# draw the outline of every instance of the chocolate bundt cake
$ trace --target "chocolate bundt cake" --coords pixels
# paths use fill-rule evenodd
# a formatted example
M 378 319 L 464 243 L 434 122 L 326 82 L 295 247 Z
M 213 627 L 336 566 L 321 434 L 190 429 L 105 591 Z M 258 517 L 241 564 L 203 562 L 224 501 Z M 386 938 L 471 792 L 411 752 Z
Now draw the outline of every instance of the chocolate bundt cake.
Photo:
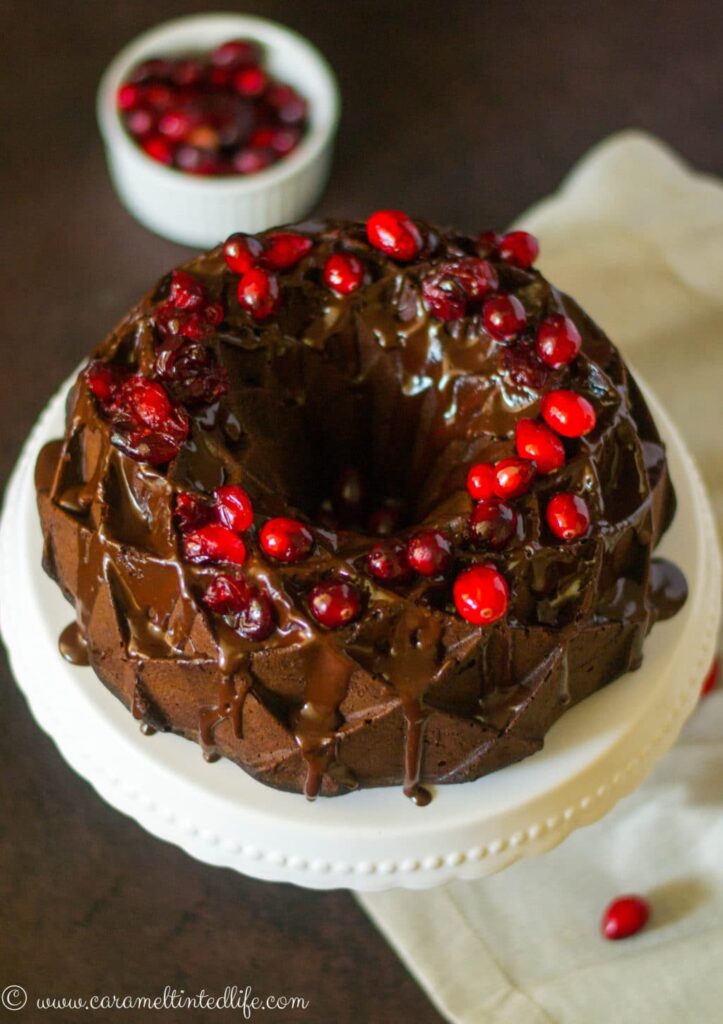
M 429 799 L 423 783 L 463 783 L 540 750 L 546 732 L 566 709 L 641 662 L 643 641 L 655 621 L 673 614 L 685 600 L 685 582 L 677 568 L 651 554 L 675 511 L 665 452 L 646 404 L 616 348 L 571 299 L 557 292 L 534 267 L 538 243 L 526 232 L 468 237 L 386 210 L 362 222 L 310 224 L 253 237 L 240 234 L 164 277 L 98 348 L 69 393 L 65 438 L 47 445 L 38 459 L 37 483 L 46 569 L 75 607 L 78 622 L 65 631 L 60 646 L 71 660 L 87 662 L 149 732 L 167 729 L 199 742 L 208 760 L 227 756 L 264 784 L 313 796 L 397 783 L 420 804 Z

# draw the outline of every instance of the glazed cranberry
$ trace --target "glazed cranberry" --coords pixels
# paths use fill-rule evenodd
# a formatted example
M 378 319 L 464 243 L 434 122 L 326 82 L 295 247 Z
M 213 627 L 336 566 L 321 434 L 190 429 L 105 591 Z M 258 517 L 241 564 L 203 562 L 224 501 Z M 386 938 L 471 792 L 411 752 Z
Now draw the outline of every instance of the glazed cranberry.
M 646 900 L 636 895 L 626 895 L 616 899 L 606 908 L 601 923 L 601 930 L 604 937 L 610 940 L 624 939 L 635 934 L 644 927 L 650 917 L 650 906 Z
M 501 237 L 493 230 L 486 230 L 479 233 L 477 237 L 476 243 L 478 251 L 483 255 L 491 255 L 495 253 Z
M 557 369 L 572 362 L 579 353 L 581 345 L 581 336 L 574 322 L 568 317 L 558 314 L 553 314 L 542 321 L 538 329 L 536 339 L 536 350 L 540 359 L 553 369 Z
M 143 91 L 137 84 L 127 83 L 120 86 L 117 92 L 117 105 L 120 110 L 125 111 L 129 111 L 134 109 L 142 102 L 143 96 Z
M 332 290 L 341 295 L 349 295 L 358 289 L 364 280 L 364 264 L 354 255 L 347 252 L 338 252 L 329 256 L 324 265 L 322 274 L 325 284 Z
M 309 596 L 309 605 L 312 615 L 320 625 L 330 629 L 335 629 L 347 625 L 355 620 L 361 612 L 361 600 L 358 592 L 355 587 L 348 583 L 332 581 L 332 582 L 321 583 L 314 587 Z
M 217 614 L 233 617 L 233 626 L 245 639 L 259 643 L 270 635 L 274 627 L 274 617 L 273 606 L 267 593 L 243 580 L 221 574 L 210 583 L 203 596 L 204 604 Z
M 190 406 L 210 405 L 228 392 L 228 376 L 224 368 L 219 366 L 214 351 L 198 341 L 187 340 L 179 334 L 166 339 L 156 352 L 155 374 L 176 402 Z M 190 317 L 184 318 L 180 328 L 185 336 L 188 332 L 202 333 L 209 330 L 208 324 L 196 322 L 201 320 L 201 314 L 193 313 Z
M 239 303 L 256 321 L 262 321 L 273 315 L 279 307 L 281 298 L 278 280 L 275 274 L 260 267 L 253 267 L 243 275 L 238 284 L 237 295 Z
M 225 261 L 230 270 L 238 274 L 244 274 L 254 266 L 263 252 L 263 245 L 256 237 L 238 232 L 229 236 L 223 247 L 223 253 Z
M 397 583 L 402 582 L 410 577 L 411 573 L 405 545 L 396 539 L 374 545 L 367 555 L 367 565 L 370 575 L 379 580 L 388 583 Z
M 259 63 L 261 56 L 260 47 L 248 40 L 239 39 L 229 41 L 217 47 L 210 55 L 211 62 L 214 67 L 223 69 L 236 68 L 246 65 Z
M 414 260 L 419 254 L 422 247 L 422 239 L 416 224 L 401 210 L 381 210 L 372 214 L 368 219 L 366 225 L 367 236 L 370 244 L 399 262 L 408 262 Z
M 269 83 L 268 77 L 264 70 L 258 66 L 250 66 L 240 70 L 234 75 L 233 82 L 234 88 L 239 95 L 250 98 L 254 98 L 262 95 L 266 89 Z
M 590 524 L 590 514 L 586 503 L 580 496 L 567 492 L 560 492 L 552 497 L 546 508 L 546 519 L 551 532 L 557 537 L 565 541 L 570 541 L 580 538 L 586 534 Z
M 494 498 L 496 494 L 495 484 L 496 480 L 495 467 L 489 463 L 478 463 L 471 466 L 468 472 L 466 482 L 467 489 L 471 497 L 476 501 Z
M 232 162 L 234 169 L 240 174 L 251 174 L 256 173 L 270 166 L 274 162 L 275 156 L 272 150 L 267 148 L 249 147 L 238 150 L 233 157 Z
M 585 435 L 594 429 L 596 422 L 596 415 L 593 406 L 586 398 L 572 391 L 562 389 L 550 392 L 543 397 L 541 405 L 541 414 L 546 423 L 558 433 L 565 437 L 574 438 Z
M 155 119 L 150 111 L 142 107 L 128 111 L 125 117 L 125 124 L 129 132 L 137 139 L 145 139 L 149 137 L 153 131 L 155 126 Z
M 478 302 L 498 287 L 498 277 L 494 268 L 488 261 L 474 257 L 464 257 L 456 260 L 446 261 L 441 265 L 459 281 L 471 302 Z
M 307 557 L 313 548 L 314 538 L 310 530 L 301 522 L 289 517 L 277 517 L 267 521 L 261 529 L 259 535 L 260 545 L 265 553 L 276 560 L 288 563 L 295 563 Z
M 719 658 L 715 658 L 711 666 L 709 671 L 704 680 L 701 689 L 701 697 L 706 696 L 712 692 L 716 688 L 718 680 L 720 667 L 720 662 Z
M 496 497 L 509 499 L 518 497 L 527 492 L 535 474 L 535 468 L 532 463 L 521 458 L 508 458 L 496 462 L 494 468 L 494 492 Z
M 87 367 L 84 373 L 86 384 L 93 395 L 103 406 L 111 402 L 121 381 L 120 367 L 94 359 Z
M 172 272 L 170 282 L 169 299 L 176 308 L 187 310 L 198 310 L 205 304 L 205 292 L 202 283 L 188 272 L 177 269 Z
M 368 529 L 371 534 L 378 536 L 390 536 L 398 525 L 401 517 L 401 510 L 398 505 L 387 502 L 382 505 L 373 512 L 370 517 L 368 523 Z
M 188 112 L 178 110 L 169 110 L 161 116 L 158 122 L 158 129 L 159 133 L 172 142 L 177 142 L 181 141 L 187 137 L 193 125 L 193 119 Z
M 188 437 L 189 423 L 186 413 L 181 409 L 173 406 L 167 393 L 160 383 L 148 380 L 140 375 L 126 379 L 116 392 L 109 410 L 115 429 L 112 439 L 114 444 L 132 458 L 155 465 L 161 465 L 176 457 Z
M 525 269 L 533 265 L 539 254 L 539 244 L 535 236 L 524 231 L 513 231 L 502 236 L 497 245 L 497 253 L 499 258 L 510 265 Z
M 184 556 L 190 562 L 197 564 L 211 562 L 227 562 L 238 565 L 243 565 L 246 559 L 246 548 L 242 539 L 233 531 L 222 525 L 212 523 L 189 532 L 184 535 L 183 540 Z
M 278 82 L 270 87 L 265 96 L 265 100 L 274 110 L 279 120 L 287 125 L 295 125 L 303 121 L 307 115 L 308 107 L 307 101 L 292 87 Z
M 558 436 L 542 423 L 529 419 L 520 419 L 516 426 L 516 450 L 520 457 L 534 462 L 537 471 L 545 475 L 552 473 L 561 468 L 565 462 L 565 450 Z
M 468 527 L 471 539 L 475 542 L 496 550 L 502 549 L 515 534 L 518 520 L 518 513 L 504 502 L 487 500 L 481 500 L 473 508 L 468 520 Z
M 453 586 L 453 596 L 455 607 L 462 618 L 475 625 L 484 626 L 490 625 L 505 615 L 509 601 L 509 587 L 501 573 L 492 564 L 479 564 L 466 569 L 457 576 Z
M 516 337 L 527 325 L 527 319 L 524 307 L 518 298 L 513 295 L 502 294 L 490 298 L 485 301 L 483 308 L 483 318 L 485 326 L 489 333 L 498 340 L 510 340 Z
M 449 539 L 440 530 L 428 529 L 419 532 L 410 538 L 407 545 L 407 557 L 410 567 L 421 575 L 432 576 L 445 572 L 451 564 L 452 558 L 452 549 Z
M 461 283 L 454 276 L 442 271 L 435 271 L 425 276 L 422 281 L 422 294 L 424 303 L 429 312 L 440 320 L 447 322 L 456 320 L 466 316 L 468 300 L 467 296 Z
M 539 392 L 546 384 L 550 371 L 538 356 L 532 344 L 522 340 L 513 346 L 505 346 L 500 353 L 500 360 L 502 367 L 512 382 L 519 387 Z
M 253 506 L 247 493 L 240 485 L 229 484 L 218 488 L 214 493 L 214 499 L 217 519 L 223 525 L 237 532 L 243 532 L 251 527 L 253 523 Z
M 264 244 L 264 261 L 275 270 L 287 270 L 297 265 L 313 248 L 313 241 L 309 238 L 295 232 L 276 232 L 266 237 Z
M 172 165 L 174 158 L 173 146 L 167 140 L 160 136 L 152 136 L 142 142 L 142 149 L 149 157 L 157 162 L 168 166 Z
M 191 530 L 195 530 L 209 523 L 212 513 L 210 505 L 198 494 L 191 492 L 180 492 L 175 496 L 174 509 L 174 518 L 179 529 L 184 533 Z

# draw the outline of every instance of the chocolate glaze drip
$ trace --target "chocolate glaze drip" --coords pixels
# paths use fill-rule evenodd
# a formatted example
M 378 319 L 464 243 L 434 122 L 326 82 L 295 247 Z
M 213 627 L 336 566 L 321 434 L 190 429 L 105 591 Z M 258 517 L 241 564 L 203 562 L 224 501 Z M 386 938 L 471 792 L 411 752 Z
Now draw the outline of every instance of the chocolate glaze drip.
M 362 224 L 336 222 L 306 226 L 315 247 L 295 268 L 281 274 L 282 302 L 278 314 L 258 325 L 240 308 L 219 248 L 186 264 L 213 300 L 225 304 L 225 319 L 207 343 L 232 385 L 211 407 L 189 409 L 191 435 L 178 456 L 161 469 L 134 461 L 116 447 L 111 427 L 80 376 L 69 397 L 66 436 L 43 448 L 35 475 L 45 540 L 44 566 L 76 608 L 77 623 L 64 632 L 64 652 L 86 657 L 106 685 L 129 706 L 146 731 L 172 730 L 200 742 L 207 760 L 228 756 L 265 783 L 314 796 L 397 783 L 420 805 L 430 798 L 424 783 L 465 782 L 539 750 L 546 731 L 565 709 L 641 661 L 643 640 L 655 621 L 674 614 L 686 598 L 685 581 L 675 567 L 651 554 L 675 511 L 664 448 L 637 386 L 613 345 L 573 302 L 536 273 L 496 264 L 502 288 L 521 298 L 531 325 L 529 336 L 508 347 L 489 337 L 477 313 L 447 324 L 428 316 L 419 286 L 430 261 L 476 254 L 473 239 L 421 225 L 426 247 L 418 263 L 400 266 L 368 245 Z M 405 538 L 420 524 L 442 528 L 454 544 L 455 572 L 479 560 L 492 561 L 511 584 L 510 612 L 491 629 L 475 628 L 454 613 L 449 579 L 419 577 L 388 588 L 366 574 L 365 556 L 372 541 L 361 526 L 336 528 L 316 518 L 342 469 L 357 468 L 370 484 L 369 509 L 389 498 L 406 510 L 399 536 Z M 597 428 L 585 438 L 566 442 L 566 466 L 552 477 L 541 477 L 518 503 L 519 530 L 501 553 L 473 546 L 465 527 L 471 504 L 464 485 L 469 464 L 513 455 L 515 422 L 538 415 L 541 394 L 561 386 L 586 394 L 598 410 Z M 242 483 L 257 514 L 242 575 L 271 596 L 277 628 L 262 644 L 244 639 L 230 620 L 208 613 L 199 598 L 221 567 L 183 561 L 172 513 L 176 491 L 210 492 L 223 483 Z M 169 292 L 166 276 L 99 347 L 95 358 L 152 376 L 158 339 L 154 314 Z M 259 554 L 255 531 L 270 515 L 294 515 L 310 524 L 317 544 L 309 558 L 294 565 L 273 564 Z M 308 614 L 307 595 L 314 583 L 330 577 L 352 582 L 363 596 L 363 615 L 353 624 L 332 632 L 320 628 Z M 537 322 L 554 312 L 571 316 L 583 337 L 582 352 L 572 365 L 553 372 L 536 363 L 531 342 Z M 544 528 L 544 503 L 558 489 L 584 493 L 593 517 L 590 533 L 572 544 L 553 543 Z M 322 283 L 321 266 L 340 247 L 358 255 L 367 270 L 366 284 L 350 296 L 337 296 Z
M 81 631 L 77 622 L 71 622 L 63 631 L 59 639 L 59 646 L 60 652 L 64 658 L 72 664 L 80 666 L 87 666 L 90 664 L 88 656 L 87 647 L 84 635 Z

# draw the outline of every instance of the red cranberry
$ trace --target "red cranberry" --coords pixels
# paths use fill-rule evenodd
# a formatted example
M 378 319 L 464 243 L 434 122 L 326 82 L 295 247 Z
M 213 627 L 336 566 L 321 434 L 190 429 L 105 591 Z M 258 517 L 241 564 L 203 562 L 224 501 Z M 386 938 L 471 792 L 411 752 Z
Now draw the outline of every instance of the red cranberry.
M 137 84 L 125 83 L 118 88 L 117 95 L 117 105 L 120 110 L 125 111 L 129 111 L 135 109 L 142 102 L 143 96 L 143 91 Z
M 309 238 L 295 232 L 276 232 L 266 237 L 264 244 L 264 261 L 275 270 L 287 270 L 297 265 L 313 248 L 313 241 Z
M 173 91 L 165 85 L 159 84 L 150 84 L 145 91 L 145 98 L 148 104 L 156 111 L 162 111 L 167 109 L 173 101 L 174 97 Z
M 354 255 L 347 252 L 338 252 L 329 256 L 324 265 L 322 274 L 325 284 L 332 290 L 341 295 L 349 295 L 358 289 L 364 280 L 364 264 Z
M 179 529 L 184 533 L 204 526 L 210 522 L 212 510 L 209 504 L 198 494 L 191 492 L 180 492 L 175 496 L 174 511 L 174 518 Z
M 419 254 L 422 247 L 422 238 L 416 225 L 402 210 L 381 210 L 374 213 L 368 218 L 366 227 L 369 243 L 399 262 L 408 262 L 414 260 Z
M 396 539 L 374 545 L 367 555 L 367 565 L 370 575 L 381 581 L 388 583 L 399 583 L 409 578 L 411 574 L 405 545 Z
M 140 83 L 148 82 L 154 80 L 167 80 L 171 77 L 173 66 L 173 62 L 167 59 L 159 58 L 152 58 L 142 62 L 132 70 L 130 77 L 133 82 Z
M 543 362 L 554 369 L 558 369 L 572 362 L 579 353 L 581 345 L 581 336 L 574 322 L 568 317 L 558 314 L 553 314 L 542 321 L 537 331 L 536 344 L 537 354 Z
M 204 64 L 201 60 L 192 58 L 186 58 L 176 62 L 172 72 L 172 79 L 175 85 L 186 88 L 198 85 L 203 81 L 206 69 Z
M 263 245 L 256 237 L 238 232 L 229 236 L 223 247 L 223 253 L 226 264 L 233 273 L 244 274 L 254 266 L 260 258 L 263 251 Z
M 169 299 L 176 308 L 187 310 L 198 310 L 205 304 L 205 291 L 201 282 L 186 271 L 178 269 L 172 272 L 170 284 Z
M 260 545 L 265 553 L 276 560 L 288 563 L 295 563 L 307 557 L 313 548 L 314 538 L 310 530 L 300 521 L 287 517 L 277 517 L 267 521 L 261 529 L 259 535 Z
M 214 493 L 214 497 L 217 519 L 223 525 L 237 532 L 243 532 L 249 529 L 253 523 L 253 507 L 248 494 L 241 486 L 233 484 L 228 484 L 217 489 Z
M 371 534 L 378 536 L 389 536 L 393 533 L 399 522 L 401 515 L 401 510 L 398 505 L 388 502 L 380 506 L 371 514 L 368 524 L 368 529 Z
M 518 298 L 514 295 L 502 294 L 490 298 L 485 301 L 483 308 L 483 318 L 486 329 L 495 338 L 499 340 L 510 340 L 516 337 L 527 325 L 527 317 L 524 307 Z
M 407 545 L 407 556 L 410 567 L 421 575 L 432 576 L 445 572 L 451 564 L 452 558 L 452 549 L 449 539 L 440 530 L 428 529 L 419 532 L 410 538 Z
M 456 609 L 463 619 L 475 625 L 484 626 L 490 625 L 505 615 L 509 601 L 509 587 L 501 573 L 492 564 L 477 564 L 465 570 L 458 575 L 453 586 L 453 596 Z
M 561 468 L 565 462 L 565 450 L 558 436 L 542 423 L 529 419 L 522 419 L 517 422 L 516 429 L 516 450 L 520 457 L 534 462 L 537 471 L 545 475 L 552 473 Z
M 163 114 L 158 123 L 158 131 L 166 138 L 172 142 L 178 142 L 184 140 L 188 135 L 193 125 L 193 119 L 189 113 L 181 110 L 170 110 Z
M 470 535 L 473 541 L 484 545 L 494 550 L 502 549 L 515 534 L 518 520 L 518 515 L 516 511 L 504 502 L 485 500 L 481 500 L 473 508 L 468 520 L 468 527 Z
M 240 174 L 252 174 L 257 173 L 267 168 L 274 162 L 275 156 L 272 150 L 267 148 L 248 147 L 239 150 L 235 153 L 232 159 L 232 163 L 235 170 Z
M 196 145 L 180 145 L 175 154 L 175 162 L 177 167 L 187 173 L 201 175 L 213 175 L 221 172 L 222 165 L 218 155 Z
M 264 144 L 268 146 L 279 156 L 285 156 L 292 152 L 298 145 L 302 137 L 302 133 L 301 129 L 291 126 L 272 131 L 270 138 Z
M 142 147 L 144 151 L 151 159 L 168 166 L 172 165 L 174 158 L 173 147 L 168 141 L 160 136 L 154 136 L 142 142 Z
M 84 375 L 87 386 L 96 399 L 104 406 L 111 402 L 121 382 L 121 374 L 118 366 L 94 359 L 85 370 Z
M 608 905 L 604 913 L 601 923 L 601 930 L 604 937 L 610 940 L 624 939 L 635 934 L 644 927 L 650 917 L 650 906 L 646 900 L 636 895 L 626 895 L 618 898 Z
M 540 391 L 546 383 L 549 375 L 549 370 L 539 358 L 532 344 L 521 340 L 513 346 L 505 346 L 501 353 L 501 365 L 515 385 L 534 391 Z
M 261 67 L 252 65 L 238 71 L 235 75 L 233 81 L 234 88 L 239 95 L 249 98 L 253 98 L 261 96 L 266 89 L 269 83 L 268 75 Z
M 222 525 L 211 523 L 185 534 L 183 538 L 184 555 L 187 560 L 193 563 L 226 562 L 239 565 L 243 565 L 246 559 L 246 548 L 242 539 L 233 531 Z
M 496 478 L 495 469 L 493 465 L 489 463 L 478 463 L 471 466 L 468 472 L 466 482 L 467 489 L 471 497 L 475 500 L 491 499 L 496 496 L 496 491 L 495 486 Z
M 237 295 L 239 303 L 256 321 L 262 321 L 273 315 L 279 307 L 281 298 L 278 280 L 275 274 L 260 267 L 252 267 L 239 281 L 237 289 Z
M 425 305 L 432 315 L 445 322 L 460 319 L 466 315 L 468 299 L 463 287 L 459 280 L 455 277 L 442 271 L 435 271 L 425 276 L 422 281 L 422 294 Z
M 532 463 L 522 458 L 508 458 L 496 462 L 494 468 L 494 493 L 497 498 L 516 498 L 527 492 L 535 474 L 535 468 Z
M 497 253 L 499 258 L 510 265 L 525 269 L 533 265 L 539 254 L 539 244 L 535 236 L 524 231 L 514 231 L 502 236 L 497 245 Z
M 252 132 L 249 138 L 249 146 L 257 148 L 273 148 L 272 143 L 276 129 L 271 125 L 261 125 Z
M 153 131 L 155 126 L 155 119 L 152 113 L 144 107 L 142 107 L 128 111 L 125 117 L 125 124 L 129 132 L 137 139 L 145 139 L 149 137 Z
M 318 623 L 330 629 L 334 629 L 347 625 L 357 619 L 361 611 L 361 600 L 358 592 L 353 585 L 343 582 L 330 581 L 318 584 L 314 587 L 309 596 L 309 606 L 312 614 Z
M 274 627 L 274 617 L 273 606 L 267 593 L 243 580 L 221 574 L 210 583 L 203 596 L 204 604 L 217 614 L 234 617 L 233 627 L 246 639 L 255 642 L 260 642 L 270 635 Z
M 264 99 L 274 110 L 278 119 L 286 125 L 294 125 L 303 121 L 306 117 L 308 109 L 307 101 L 292 87 L 281 83 L 276 83 L 269 88 Z
M 550 392 L 543 397 L 541 405 L 542 417 L 549 426 L 558 433 L 565 437 L 574 438 L 585 435 L 594 429 L 596 422 L 596 414 L 593 406 L 586 398 L 572 391 L 562 389 Z
M 175 401 L 185 405 L 211 405 L 228 391 L 228 377 L 225 369 L 219 366 L 214 351 L 198 341 L 186 340 L 180 335 L 168 337 L 157 350 L 155 365 L 155 374 L 164 384 Z M 196 322 L 189 319 L 182 323 L 181 328 L 184 335 L 193 330 Z M 203 330 L 208 330 L 208 325 L 203 325 Z M 192 317 L 200 316 L 194 313 Z
M 560 492 L 552 497 L 546 508 L 546 519 L 551 532 L 559 538 L 565 541 L 570 541 L 580 538 L 586 534 L 590 524 L 590 516 L 587 504 L 580 496 L 567 492 Z
M 220 45 L 213 50 L 210 56 L 211 63 L 214 67 L 223 69 L 236 68 L 246 65 L 259 63 L 261 59 L 261 53 L 257 44 L 248 40 L 239 39 L 226 42 Z
M 701 697 L 706 696 L 712 692 L 716 688 L 718 680 L 720 667 L 720 660 L 716 656 L 703 682 L 701 689 Z

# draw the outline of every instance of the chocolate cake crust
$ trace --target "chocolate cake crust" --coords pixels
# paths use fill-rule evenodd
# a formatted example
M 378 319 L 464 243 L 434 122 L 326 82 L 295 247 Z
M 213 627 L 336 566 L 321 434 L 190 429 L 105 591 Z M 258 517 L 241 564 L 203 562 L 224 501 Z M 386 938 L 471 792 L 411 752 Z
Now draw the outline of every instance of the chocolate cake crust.
M 273 309 L 256 318 L 240 299 L 239 282 L 219 247 L 184 264 L 203 298 L 176 294 L 173 275 L 165 275 L 95 351 L 91 367 L 103 366 L 111 391 L 130 376 L 159 382 L 173 405 L 170 421 L 141 434 L 85 370 L 68 395 L 66 436 L 44 447 L 35 469 L 46 569 L 75 607 L 77 621 L 62 634 L 61 651 L 74 662 L 85 660 L 148 731 L 172 731 L 200 743 L 208 760 L 225 755 L 265 784 L 311 796 L 343 794 L 357 787 L 400 785 L 420 804 L 429 798 L 423 784 L 467 782 L 540 750 L 546 731 L 568 707 L 640 663 L 644 638 L 656 621 L 674 614 L 686 598 L 681 572 L 652 553 L 674 514 L 675 501 L 662 443 L 646 404 L 616 348 L 579 307 L 534 269 L 515 266 L 494 245 L 417 221 L 419 252 L 402 262 L 371 244 L 364 224 L 338 221 L 301 225 L 291 230 L 310 242 L 296 262 L 274 274 L 280 292 Z M 503 544 L 470 530 L 471 498 L 465 482 L 471 465 L 515 458 L 518 423 L 539 419 L 543 398 L 562 389 L 584 396 L 595 409 L 595 426 L 583 436 L 563 437 L 564 463 L 554 472 L 540 473 L 514 501 L 514 528 Z M 495 280 L 494 293 L 515 296 L 527 322 L 511 340 L 490 332 L 481 302 L 470 301 L 460 316 L 444 320 L 429 310 L 429 277 L 462 260 L 486 261 Z M 253 522 L 244 533 L 244 562 L 194 556 L 179 516 L 179 494 L 211 506 L 221 487 L 240 484 L 253 502 Z M 370 573 L 369 552 L 379 540 L 370 527 L 379 508 L 392 512 L 400 552 L 419 531 L 439 531 L 451 552 L 440 573 L 407 572 L 386 581 Z M 488 627 L 466 620 L 455 605 L 452 584 L 468 567 L 493 566 L 510 591 L 505 614 Z M 581 336 L 581 351 L 561 367 L 547 366 L 534 346 L 539 324 L 553 316 L 570 318 Z M 258 539 L 265 522 L 289 516 L 308 530 L 311 549 L 295 562 L 270 558 Z M 544 509 L 560 491 L 584 496 L 591 523 L 580 537 L 566 541 L 551 535 Z M 352 619 L 330 628 L 314 617 L 314 587 L 344 584 L 357 603 Z M 248 619 L 211 609 L 207 595 L 220 574 L 240 582 L 256 595 Z M 363 281 L 346 295 L 331 289 L 323 276 L 330 255 L 353 254 L 363 268 Z M 364 488 L 352 508 L 343 487 L 351 480 Z M 270 233 L 258 236 L 259 250 L 274 242 Z

